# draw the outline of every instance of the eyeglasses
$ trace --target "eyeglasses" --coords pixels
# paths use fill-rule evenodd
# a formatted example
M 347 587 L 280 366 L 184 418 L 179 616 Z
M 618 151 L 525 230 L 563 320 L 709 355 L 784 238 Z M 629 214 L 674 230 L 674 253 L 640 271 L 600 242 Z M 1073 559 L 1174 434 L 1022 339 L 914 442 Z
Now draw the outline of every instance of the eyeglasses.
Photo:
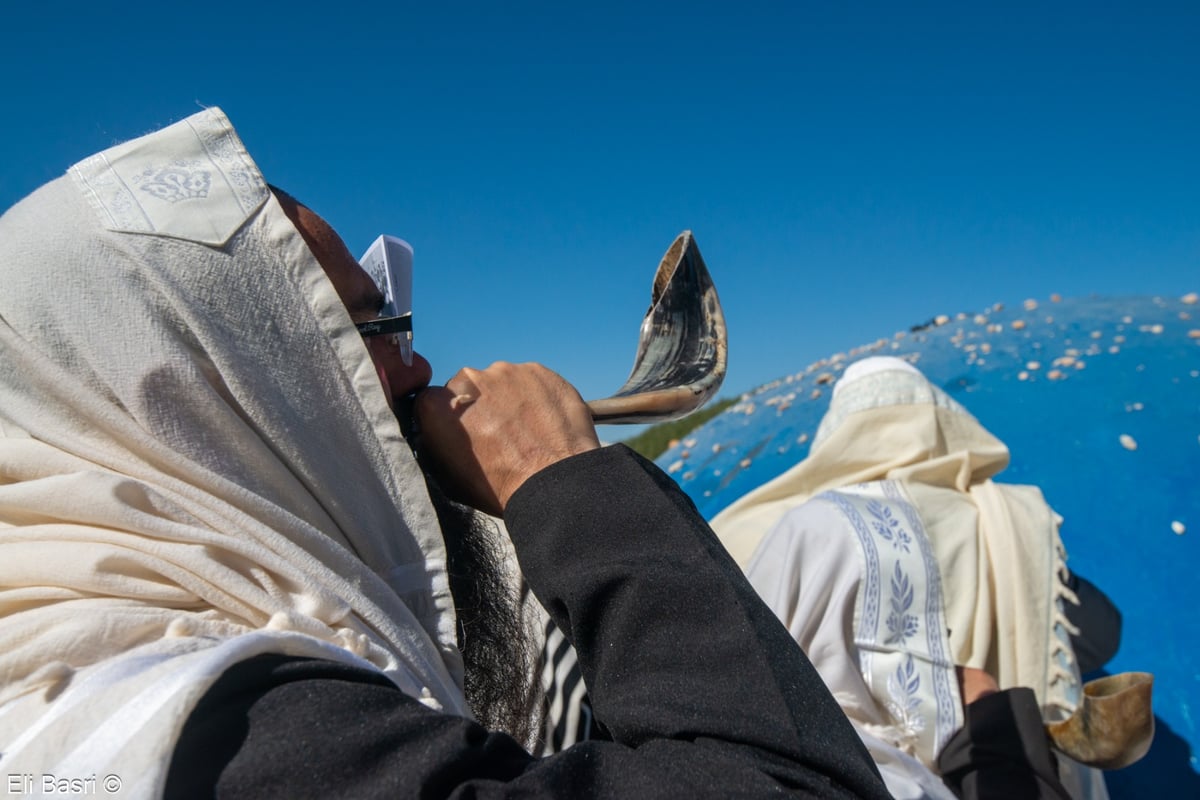
M 413 357 L 412 336 L 412 312 L 398 316 L 384 317 L 366 322 L 356 324 L 356 329 L 365 340 L 374 337 L 388 337 L 386 341 L 400 350 L 401 356 L 406 366 L 411 366 Z
M 412 276 L 413 250 L 407 242 L 396 237 L 381 235 L 372 244 L 360 260 L 360 264 L 376 283 L 384 298 L 380 319 L 356 324 L 356 329 L 366 339 L 373 337 L 388 336 L 388 341 L 398 347 L 405 365 L 411 367 L 413 358 L 412 297 Z

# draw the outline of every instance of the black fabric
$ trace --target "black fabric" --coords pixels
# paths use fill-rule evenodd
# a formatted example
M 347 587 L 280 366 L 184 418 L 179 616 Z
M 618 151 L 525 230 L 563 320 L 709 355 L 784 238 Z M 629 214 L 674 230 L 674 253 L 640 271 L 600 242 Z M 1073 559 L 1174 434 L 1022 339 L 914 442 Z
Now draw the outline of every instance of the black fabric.
M 1021 687 L 986 696 L 966 706 L 964 726 L 951 738 L 938 757 L 938 767 L 947 786 L 962 800 L 1072 800 L 1059 779 L 1056 764 L 1033 690 Z
M 473 722 L 426 708 L 371 673 L 318 661 L 263 656 L 229 670 L 192 713 L 179 740 L 168 778 L 168 797 L 389 797 L 736 798 L 791 794 L 819 797 L 889 797 L 870 758 L 819 677 L 787 632 L 759 599 L 687 498 L 660 469 L 617 445 L 574 457 L 536 474 L 510 500 L 505 519 L 528 582 L 577 651 L 599 726 L 612 741 L 590 741 L 538 760 L 505 735 L 488 732 Z

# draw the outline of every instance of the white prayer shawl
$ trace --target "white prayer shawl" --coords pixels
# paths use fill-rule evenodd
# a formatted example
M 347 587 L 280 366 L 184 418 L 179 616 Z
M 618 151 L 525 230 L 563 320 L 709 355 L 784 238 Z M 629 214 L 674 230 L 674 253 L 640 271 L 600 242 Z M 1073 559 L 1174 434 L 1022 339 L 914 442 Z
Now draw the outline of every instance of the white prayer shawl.
M 752 585 L 806 652 L 872 755 L 891 794 L 899 800 L 954 797 L 930 767 L 931 758 L 962 724 L 961 703 L 943 626 L 940 579 L 926 538 L 907 510 L 911 509 L 898 484 L 881 482 L 825 493 L 786 513 L 758 547 L 746 573 Z
M 373 363 L 330 281 L 275 199 L 224 114 L 212 108 L 163 130 L 87 158 L 0 217 L 0 764 L 5 774 L 75 778 L 118 776 L 123 797 L 158 797 L 180 728 L 199 698 L 226 667 L 263 652 L 325 658 L 379 670 L 410 695 L 451 713 L 466 714 L 440 530 L 420 472 L 387 404 Z
M 909 365 L 892 358 L 874 358 L 853 366 L 839 382 L 808 459 L 731 505 L 712 521 L 713 528 L 744 569 L 764 538 L 792 510 L 832 489 L 847 490 L 822 497 L 830 503 L 864 492 L 900 521 L 911 508 L 908 531 L 922 530 L 938 569 L 925 572 L 938 581 L 949 668 L 956 664 L 984 669 L 996 677 L 1001 688 L 1032 687 L 1047 719 L 1058 719 L 1074 709 L 1081 686 L 1062 603 L 1075 600 L 1060 578 L 1065 574 L 1065 553 L 1057 532 L 1060 521 L 1035 487 L 996 485 L 989 478 L 1008 464 L 1008 450 L 956 402 Z M 878 680 L 874 695 L 858 695 L 857 704 L 887 709 L 886 672 L 874 673 L 868 659 L 858 666 L 867 681 Z M 907 750 L 930 766 L 945 738 L 930 739 L 926 737 Z M 881 574 L 874 586 L 876 602 L 889 603 L 892 575 Z M 853 548 L 860 554 L 845 565 L 862 580 L 866 538 Z M 867 713 L 860 721 L 869 725 L 903 723 L 893 713 L 880 720 Z M 824 676 L 822 660 L 831 649 L 808 653 Z M 854 630 L 853 626 L 832 631 L 833 641 Z M 865 508 L 856 512 L 863 520 L 878 522 Z M 878 558 L 872 568 L 895 569 Z M 756 568 L 769 562 L 761 555 Z M 770 582 L 760 575 L 760 588 Z M 886 611 L 876 621 L 887 623 Z

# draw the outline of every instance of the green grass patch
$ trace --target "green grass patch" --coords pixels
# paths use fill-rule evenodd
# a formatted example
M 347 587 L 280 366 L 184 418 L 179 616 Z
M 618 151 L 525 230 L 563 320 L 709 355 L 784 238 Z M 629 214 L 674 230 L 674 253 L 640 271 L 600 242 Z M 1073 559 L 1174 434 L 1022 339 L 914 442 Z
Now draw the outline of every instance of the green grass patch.
M 626 445 L 648 459 L 655 459 L 667 450 L 673 441 L 681 439 L 693 430 L 714 417 L 736 402 L 738 398 L 729 398 L 716 401 L 682 418 L 650 427 L 639 434 L 623 442 Z

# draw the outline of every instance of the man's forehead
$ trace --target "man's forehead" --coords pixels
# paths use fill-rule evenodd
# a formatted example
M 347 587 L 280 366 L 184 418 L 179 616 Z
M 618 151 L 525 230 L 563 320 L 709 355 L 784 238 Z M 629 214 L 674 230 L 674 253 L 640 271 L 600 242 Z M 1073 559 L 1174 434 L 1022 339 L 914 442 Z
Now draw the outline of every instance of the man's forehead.
M 274 189 L 281 206 L 321 265 L 337 291 L 342 301 L 351 312 L 377 311 L 384 299 L 378 285 L 351 254 L 341 238 L 327 222 L 315 212 L 282 190 Z

